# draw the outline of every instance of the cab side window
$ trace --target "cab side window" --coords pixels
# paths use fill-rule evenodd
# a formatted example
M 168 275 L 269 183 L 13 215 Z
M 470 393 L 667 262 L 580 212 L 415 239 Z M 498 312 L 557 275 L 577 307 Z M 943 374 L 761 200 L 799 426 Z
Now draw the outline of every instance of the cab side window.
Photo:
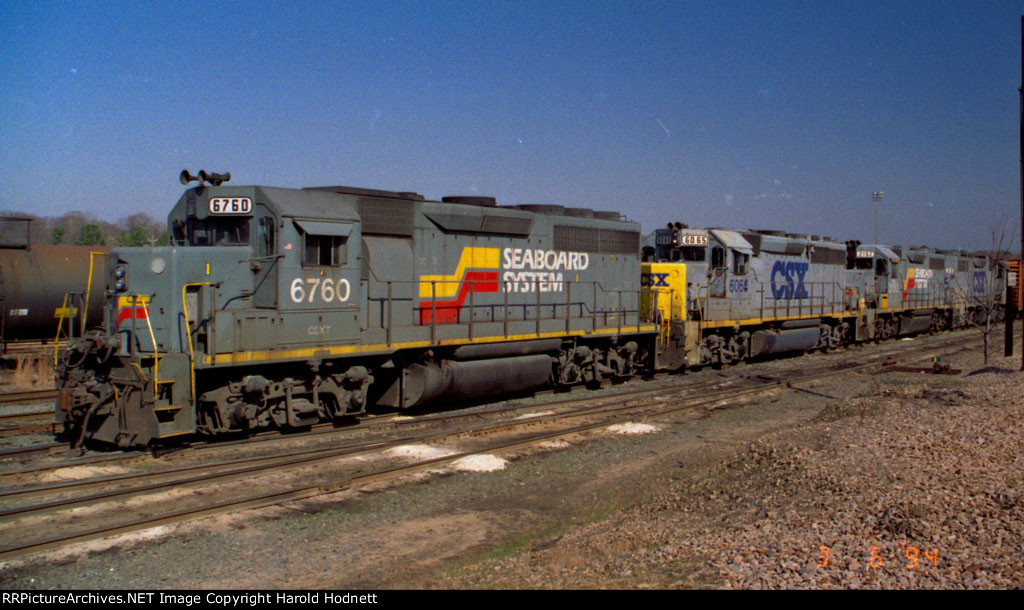
M 348 238 L 339 236 L 317 235 L 305 234 L 303 264 L 309 266 L 339 266 L 347 263 L 346 243 Z
M 274 219 L 270 216 L 259 219 L 259 228 L 257 242 L 257 257 L 263 257 L 271 256 L 276 252 L 275 239 L 275 233 L 276 225 Z
M 733 253 L 733 272 L 737 275 L 743 275 L 747 273 L 749 262 L 749 255 L 735 251 Z
M 712 250 L 711 265 L 714 268 L 721 268 L 726 266 L 725 254 L 726 255 L 725 249 L 719 246 L 715 246 Z

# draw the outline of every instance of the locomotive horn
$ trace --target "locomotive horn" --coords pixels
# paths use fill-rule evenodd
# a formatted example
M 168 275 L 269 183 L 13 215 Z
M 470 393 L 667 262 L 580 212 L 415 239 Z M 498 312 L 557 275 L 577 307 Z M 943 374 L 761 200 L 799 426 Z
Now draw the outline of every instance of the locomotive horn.
M 179 176 L 179 179 L 182 185 L 188 185 L 189 182 L 194 181 L 199 181 L 201 177 L 191 175 L 187 169 L 183 169 Z M 204 172 L 200 172 L 201 174 Z
M 214 186 L 218 186 L 225 182 L 230 181 L 231 177 L 230 172 L 222 174 L 214 173 L 208 173 L 201 169 L 199 173 L 201 180 L 208 182 Z

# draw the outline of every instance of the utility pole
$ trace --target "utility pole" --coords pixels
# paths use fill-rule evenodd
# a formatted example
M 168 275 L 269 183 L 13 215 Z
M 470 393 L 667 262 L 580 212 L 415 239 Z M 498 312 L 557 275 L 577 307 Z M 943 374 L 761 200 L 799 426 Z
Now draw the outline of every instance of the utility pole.
M 1024 14 L 1021 18 L 1021 77 L 1022 87 L 1018 89 L 1019 95 L 1019 106 L 1020 118 L 1019 122 L 1020 134 L 1020 160 L 1021 182 L 1021 244 L 1020 259 L 1022 262 L 1019 268 L 1020 272 L 1017 279 L 1018 283 L 1024 280 L 1021 276 L 1024 276 Z M 1021 362 L 1021 370 L 1024 371 L 1024 323 L 1022 323 Z
M 872 193 L 872 200 L 874 203 L 875 228 L 874 243 L 877 244 L 879 243 L 878 238 L 878 209 L 879 205 L 884 199 L 884 192 L 879 191 Z

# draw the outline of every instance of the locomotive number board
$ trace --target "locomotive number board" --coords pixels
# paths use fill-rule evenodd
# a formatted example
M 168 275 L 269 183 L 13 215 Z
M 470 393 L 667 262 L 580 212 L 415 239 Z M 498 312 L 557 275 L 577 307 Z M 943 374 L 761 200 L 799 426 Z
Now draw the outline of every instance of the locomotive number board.
M 250 214 L 252 211 L 252 200 L 247 197 L 212 197 L 209 201 L 209 212 L 212 214 Z

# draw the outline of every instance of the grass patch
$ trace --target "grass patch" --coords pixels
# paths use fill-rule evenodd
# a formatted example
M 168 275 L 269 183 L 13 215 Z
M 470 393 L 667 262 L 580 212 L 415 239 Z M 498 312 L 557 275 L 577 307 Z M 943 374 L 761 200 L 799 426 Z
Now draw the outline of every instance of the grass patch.
M 502 559 L 529 548 L 539 539 L 546 538 L 539 532 L 534 532 L 527 534 L 523 534 L 505 542 L 494 548 L 486 551 L 475 557 L 471 563 Z

